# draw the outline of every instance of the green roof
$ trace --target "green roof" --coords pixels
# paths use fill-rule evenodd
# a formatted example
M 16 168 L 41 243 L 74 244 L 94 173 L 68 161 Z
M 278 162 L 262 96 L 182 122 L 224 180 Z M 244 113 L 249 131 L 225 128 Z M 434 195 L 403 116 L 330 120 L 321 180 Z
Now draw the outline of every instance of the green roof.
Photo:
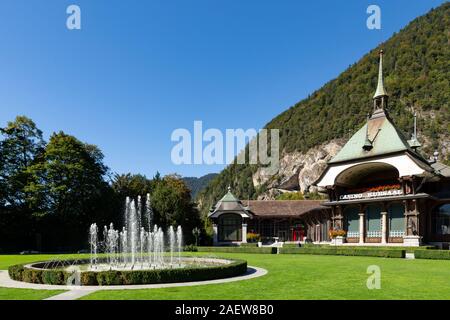
M 404 136 L 389 119 L 384 110 L 378 109 L 369 120 L 360 130 L 355 133 L 340 151 L 329 163 L 334 163 L 359 159 L 389 154 L 408 150 L 412 151 L 408 142 Z M 363 147 L 367 144 L 367 137 L 371 143 L 371 148 L 364 149 Z
M 239 202 L 239 200 L 230 192 L 232 191 L 228 191 L 222 198 L 220 201 L 221 202 Z

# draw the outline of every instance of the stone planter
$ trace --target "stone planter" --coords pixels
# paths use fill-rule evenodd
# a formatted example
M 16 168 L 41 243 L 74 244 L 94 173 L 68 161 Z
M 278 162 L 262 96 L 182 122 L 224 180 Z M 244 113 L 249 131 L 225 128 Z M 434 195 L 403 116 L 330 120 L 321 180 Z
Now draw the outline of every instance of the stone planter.
M 404 236 L 403 239 L 403 245 L 405 246 L 409 246 L 413 247 L 417 246 L 417 247 L 421 245 L 422 239 L 423 238 L 419 236 L 415 236 L 414 235 L 410 236 Z
M 343 245 L 345 241 L 345 237 L 341 236 L 338 236 L 336 237 L 331 240 L 331 243 L 334 245 Z

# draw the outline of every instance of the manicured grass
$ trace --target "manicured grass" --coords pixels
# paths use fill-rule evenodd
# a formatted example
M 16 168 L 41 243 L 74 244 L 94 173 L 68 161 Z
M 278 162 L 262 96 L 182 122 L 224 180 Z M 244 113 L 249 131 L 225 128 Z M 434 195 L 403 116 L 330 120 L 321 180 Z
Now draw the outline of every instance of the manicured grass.
M 265 254 L 223 253 L 191 253 L 189 255 L 227 257 L 247 260 L 249 265 L 258 266 L 266 269 L 270 272 L 265 276 L 249 280 L 213 285 L 140 290 L 130 290 L 98 291 L 82 299 L 177 299 L 181 300 L 198 299 L 450 299 L 450 260 L 412 260 L 370 257 L 332 256 L 286 254 L 281 255 Z M 0 269 L 5 269 L 9 266 L 19 263 L 38 261 L 55 258 L 55 254 L 30 256 L 0 256 Z M 369 290 L 365 284 L 368 278 L 367 267 L 375 264 L 381 268 L 381 290 Z M 41 290 L 37 293 L 20 292 L 15 289 L 0 289 L 0 299 L 17 297 L 21 299 L 35 298 L 40 299 L 41 294 L 56 294 Z M 61 255 L 60 258 L 70 258 L 74 255 Z
M 24 289 L 2 288 L 0 286 L 0 300 L 39 300 L 47 298 L 64 292 L 63 290 L 44 290 Z
M 17 264 L 44 261 L 56 259 L 76 259 L 89 258 L 89 254 L 46 254 L 44 255 L 0 255 L 0 270 L 7 270 L 9 266 Z
M 59 294 L 65 291 L 63 290 L 45 290 L 23 289 L 4 288 L 0 287 L 0 300 L 39 300 L 47 298 L 51 296 Z M 63 255 L 49 254 L 47 255 L 0 255 L 0 270 L 7 270 L 9 266 L 21 263 L 28 263 L 56 259 L 68 259 L 72 257 L 81 258 L 89 255 L 77 255 L 71 254 Z
M 246 259 L 250 265 L 266 268 L 270 272 L 265 276 L 249 280 L 223 284 L 187 287 L 141 290 L 113 291 L 99 291 L 85 297 L 84 299 L 235 299 L 450 299 L 450 261 L 426 260 L 415 260 L 363 257 L 301 255 L 232 254 L 220 253 L 220 257 Z M 365 284 L 368 278 L 367 269 L 371 265 L 378 265 L 381 269 L 381 290 L 369 290 Z

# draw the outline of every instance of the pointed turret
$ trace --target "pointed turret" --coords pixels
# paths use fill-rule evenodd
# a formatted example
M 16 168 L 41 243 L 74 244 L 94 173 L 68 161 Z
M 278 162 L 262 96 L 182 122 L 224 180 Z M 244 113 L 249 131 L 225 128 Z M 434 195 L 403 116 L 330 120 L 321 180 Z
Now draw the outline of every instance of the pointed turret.
M 376 109 L 380 109 L 378 108 L 384 109 L 387 105 L 388 94 L 384 87 L 383 70 L 383 57 L 384 51 L 380 49 L 379 73 L 378 76 L 378 82 L 376 91 L 373 97 L 375 110 Z
M 417 149 L 421 147 L 421 145 L 417 138 L 417 115 L 418 114 L 414 113 L 414 130 L 411 138 L 408 142 L 411 148 L 416 151 Z

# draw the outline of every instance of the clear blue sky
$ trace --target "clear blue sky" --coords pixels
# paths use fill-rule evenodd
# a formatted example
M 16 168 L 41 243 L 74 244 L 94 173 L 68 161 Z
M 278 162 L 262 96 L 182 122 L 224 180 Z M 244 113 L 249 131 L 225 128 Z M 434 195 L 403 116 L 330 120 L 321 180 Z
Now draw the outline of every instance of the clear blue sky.
M 396 0 L 382 1 L 348 0 L 336 1 L 194 0 L 133 0 L 47 0 L 43 1 L 1 0 L 0 8 L 0 127 L 20 113 L 31 117 L 48 137 L 52 132 L 62 130 L 86 142 L 98 145 L 105 155 L 105 163 L 115 172 L 143 173 L 150 177 L 158 170 L 163 174 L 177 172 L 185 176 L 196 176 L 221 170 L 224 166 L 190 165 L 177 166 L 171 163 L 170 152 L 174 144 L 169 138 L 175 128 L 192 129 L 194 120 L 202 120 L 205 128 L 261 128 L 271 119 L 336 76 L 378 44 L 406 25 L 411 20 L 444 2 L 440 0 Z M 66 7 L 71 4 L 80 5 L 82 13 L 82 30 L 69 31 L 66 27 Z M 378 4 L 382 11 L 382 31 L 366 29 L 366 8 L 371 4 Z

